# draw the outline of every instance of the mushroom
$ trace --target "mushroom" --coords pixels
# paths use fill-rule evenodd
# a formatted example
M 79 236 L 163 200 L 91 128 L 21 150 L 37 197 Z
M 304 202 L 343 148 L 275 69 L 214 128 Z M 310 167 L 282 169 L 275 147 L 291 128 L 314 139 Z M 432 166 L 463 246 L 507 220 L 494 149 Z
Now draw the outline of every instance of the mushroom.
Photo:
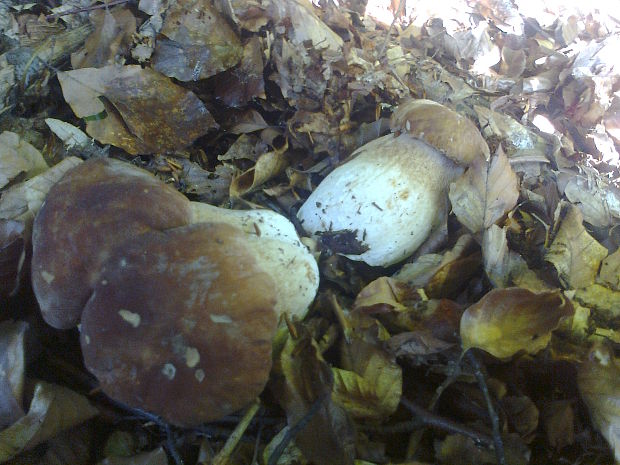
M 317 236 L 346 238 L 347 243 L 341 245 L 339 252 L 350 259 L 363 261 L 372 266 L 387 266 L 401 261 L 411 255 L 447 217 L 447 191 L 451 182 L 456 179 L 476 157 L 489 157 L 488 146 L 473 123 L 465 117 L 437 103 L 426 100 L 414 100 L 401 105 L 393 116 L 391 126 L 396 133 L 381 137 L 357 149 L 347 161 L 332 171 L 312 193 L 298 211 L 298 217 L 306 233 Z
M 218 419 L 245 406 L 261 393 L 268 379 L 271 366 L 272 339 L 277 323 L 275 281 L 262 267 L 247 243 L 248 237 L 235 227 L 220 223 L 188 225 L 162 232 L 153 230 L 111 251 L 82 314 L 80 336 L 85 365 L 97 377 L 104 392 L 118 401 L 155 413 L 171 423 L 182 426 L 191 426 Z
M 46 322 L 58 328 L 70 328 L 80 321 L 80 339 L 86 367 L 99 379 L 103 391 L 116 400 L 154 413 L 175 424 L 187 427 L 215 419 L 239 409 L 261 393 L 270 374 L 273 340 L 279 318 L 284 311 L 302 319 L 318 288 L 318 268 L 313 256 L 300 241 L 292 224 L 284 216 L 267 211 L 236 212 L 193 202 L 143 170 L 126 163 L 109 159 L 92 159 L 69 171 L 50 191 L 34 223 L 32 273 L 33 287 Z
M 98 278 L 101 269 L 113 248 L 150 231 L 162 231 L 199 222 L 222 222 L 231 224 L 245 231 L 250 247 L 264 269 L 272 275 L 276 284 L 277 299 L 276 310 L 280 313 L 285 311 L 302 319 L 318 288 L 318 270 L 315 259 L 299 240 L 292 224 L 280 214 L 265 210 L 237 212 L 190 201 L 176 190 L 155 178 L 148 172 L 126 163 L 110 159 L 92 159 L 73 169 L 51 189 L 34 223 L 32 273 L 33 287 L 44 318 L 51 326 L 63 329 L 75 326 Z

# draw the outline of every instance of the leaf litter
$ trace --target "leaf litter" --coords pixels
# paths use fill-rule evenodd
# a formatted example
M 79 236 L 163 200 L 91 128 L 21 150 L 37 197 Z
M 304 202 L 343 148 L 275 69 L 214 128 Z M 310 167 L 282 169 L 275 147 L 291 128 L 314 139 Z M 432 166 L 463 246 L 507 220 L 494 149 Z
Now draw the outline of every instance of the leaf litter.
M 620 162 L 618 50 L 620 28 L 606 6 L 483 2 L 381 2 L 288 0 L 141 2 L 25 4 L 2 0 L 0 7 L 0 342 L 0 460 L 17 463 L 96 463 L 367 464 L 392 463 L 562 463 L 605 464 L 620 461 L 620 376 Z M 478 127 L 492 156 L 477 161 L 450 185 L 448 221 L 414 255 L 389 268 L 371 267 L 340 255 L 338 241 L 304 239 L 319 261 L 322 284 L 307 319 L 282 326 L 274 344 L 274 368 L 258 409 L 197 428 L 181 429 L 106 398 L 82 364 L 76 331 L 58 332 L 43 324 L 29 282 L 32 222 L 52 185 L 84 158 L 112 156 L 144 167 L 194 200 L 231 208 L 262 206 L 294 219 L 296 211 L 318 184 L 360 146 L 389 132 L 389 120 L 395 108 L 410 98 L 432 100 L 456 111 Z M 455 132 L 454 123 L 421 114 L 424 141 Z

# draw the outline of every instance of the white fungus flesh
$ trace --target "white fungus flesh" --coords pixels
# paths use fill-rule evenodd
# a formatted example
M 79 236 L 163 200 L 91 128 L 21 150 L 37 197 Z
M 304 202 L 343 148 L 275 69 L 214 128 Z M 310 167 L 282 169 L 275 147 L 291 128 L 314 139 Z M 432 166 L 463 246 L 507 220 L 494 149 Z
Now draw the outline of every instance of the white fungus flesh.
M 446 219 L 447 187 L 464 170 L 428 144 L 405 133 L 397 136 L 391 134 L 377 139 L 359 148 L 347 162 L 338 167 L 327 176 L 304 203 L 297 214 L 306 233 L 317 236 L 341 233 L 354 237 L 356 252 L 342 253 L 350 259 L 363 261 L 372 266 L 387 266 L 401 261 L 411 255 L 427 238 L 433 229 Z

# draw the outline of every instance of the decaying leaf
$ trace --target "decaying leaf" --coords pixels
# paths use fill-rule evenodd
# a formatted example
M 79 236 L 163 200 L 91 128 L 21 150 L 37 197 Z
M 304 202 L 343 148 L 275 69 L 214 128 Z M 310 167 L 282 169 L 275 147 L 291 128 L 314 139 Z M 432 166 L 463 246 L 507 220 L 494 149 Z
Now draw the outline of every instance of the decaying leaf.
M 529 271 L 523 258 L 515 252 L 509 249 L 506 234 L 506 228 L 501 228 L 494 224 L 484 231 L 482 246 L 483 262 L 485 271 L 489 279 L 496 287 L 500 288 L 507 287 L 514 283 L 513 278 L 521 274 Z
M 562 449 L 565 446 L 573 444 L 575 440 L 575 416 L 573 406 L 571 400 L 559 400 L 551 402 L 544 406 L 541 415 L 542 425 L 546 433 L 549 444 L 558 450 Z
M 161 32 L 164 37 L 157 41 L 153 62 L 154 69 L 169 77 L 173 77 L 181 81 L 195 81 L 207 78 L 236 65 L 241 58 L 243 50 L 238 36 L 228 24 L 226 20 L 208 0 L 183 0 L 171 4 L 166 15 Z
M 23 173 L 27 180 L 48 169 L 47 164 L 38 150 L 26 141 L 21 139 L 19 135 L 13 132 L 5 131 L 0 134 L 0 188 L 4 187 L 15 178 L 19 175 Z
M 615 291 L 620 291 L 620 248 L 605 258 L 602 263 L 599 275 L 599 279 L 601 283 L 605 284 Z
M 333 395 L 334 401 L 345 409 L 354 419 L 373 419 L 378 420 L 385 419 L 395 411 L 399 404 L 402 391 L 402 370 L 392 357 L 375 345 L 366 342 L 354 336 L 345 346 L 343 352 L 343 369 L 331 368 L 334 376 Z
M 583 218 L 581 212 L 576 206 L 565 203 L 561 212 L 565 213 L 562 219 L 557 233 L 544 259 L 554 264 L 561 282 L 568 288 L 577 289 L 586 287 L 593 284 L 601 263 L 608 253 L 607 249 L 599 243 L 588 233 L 583 225 Z
M 62 431 L 83 422 L 97 414 L 97 410 L 90 404 L 86 398 L 64 387 L 43 382 L 38 382 L 35 387 L 34 394 L 28 413 L 9 427 L 0 432 L 0 461 L 6 461 L 22 451 L 29 449 L 51 438 Z
M 592 179 L 577 175 L 570 179 L 564 188 L 564 192 L 568 200 L 575 205 L 581 210 L 584 220 L 596 227 L 608 227 L 611 223 L 614 215 L 612 186 L 593 176 Z
M 5 191 L 0 200 L 0 219 L 10 219 L 19 221 L 23 221 L 26 225 L 31 225 L 37 212 L 38 212 L 50 188 L 71 168 L 83 161 L 75 157 L 68 157 L 53 167 L 37 176 L 25 182 L 15 186 Z
M 620 320 L 620 291 L 616 291 L 599 284 L 594 284 L 585 288 L 579 289 L 575 292 L 574 300 L 591 309 L 592 309 L 594 318 L 602 324 L 612 327 L 617 325 Z
M 464 350 L 474 347 L 482 349 L 501 359 L 508 358 L 521 351 L 533 354 L 545 348 L 550 340 L 552 331 L 557 328 L 563 318 L 571 316 L 574 312 L 572 304 L 559 290 L 547 292 L 535 293 L 519 288 L 493 289 L 479 301 L 467 309 L 461 318 L 460 329 L 462 344 Z
M 460 222 L 471 231 L 475 233 L 489 227 L 496 222 L 516 205 L 519 196 L 518 185 L 518 179 L 505 155 L 500 151 L 488 162 L 476 158 L 468 171 L 450 186 L 449 196 L 453 210 Z
M 321 463 L 352 465 L 354 454 L 354 435 L 353 426 L 346 412 L 332 400 L 333 375 L 330 368 L 322 358 L 314 341 L 306 329 L 298 327 L 300 335 L 297 339 L 289 337 L 281 353 L 279 362 L 284 378 L 282 385 L 277 388 L 277 396 L 286 413 L 289 427 L 293 428 L 303 421 L 306 425 L 295 435 L 295 442 L 308 460 Z
M 405 296 L 402 285 L 398 280 L 387 277 L 381 277 L 373 281 L 363 288 L 357 296 L 353 306 L 354 310 L 363 308 L 368 309 L 378 306 L 386 306 L 398 310 L 405 310 L 406 306 L 401 303 Z
M 24 415 L 22 404 L 23 396 L 25 361 L 25 335 L 29 325 L 24 322 L 3 321 L 0 325 L 0 430 L 12 424 Z
M 595 426 L 607 440 L 614 452 L 615 460 L 620 462 L 620 361 L 607 346 L 597 345 L 591 350 L 587 360 L 579 367 L 577 382 L 581 395 L 587 406 Z
M 233 179 L 230 185 L 230 193 L 231 197 L 240 197 L 248 193 L 253 191 L 262 185 L 267 181 L 281 173 L 288 166 L 288 161 L 285 153 L 287 146 L 285 148 L 268 152 L 260 156 L 254 166 Z
M 143 69 L 135 64 L 121 67 L 109 66 L 99 69 L 87 68 L 57 73 L 65 99 L 77 116 L 86 119 L 86 132 L 102 143 L 120 147 L 132 154 L 143 153 L 160 153 L 182 149 L 217 125 L 205 106 L 194 93 L 175 84 L 169 79 L 149 68 Z
M 122 6 L 115 8 L 91 11 L 90 17 L 95 29 L 87 39 L 82 49 L 71 55 L 71 64 L 73 69 L 84 68 L 97 68 L 116 63 L 116 57 L 127 53 L 137 26 L 136 19 L 130 10 Z

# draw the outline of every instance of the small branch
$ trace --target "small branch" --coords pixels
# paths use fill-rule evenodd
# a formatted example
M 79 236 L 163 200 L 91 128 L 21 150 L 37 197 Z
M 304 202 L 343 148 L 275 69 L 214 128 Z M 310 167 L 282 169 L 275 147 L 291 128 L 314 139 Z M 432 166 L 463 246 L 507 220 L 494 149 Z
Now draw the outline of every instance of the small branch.
M 485 378 L 486 378 L 483 368 L 474 354 L 472 350 L 468 350 L 466 354 L 468 361 L 472 367 L 475 376 L 486 401 L 489 415 L 491 420 L 495 453 L 499 465 L 505 465 L 506 461 L 499 423 L 499 417 L 495 411 Z
M 298 433 L 304 429 L 313 417 L 319 410 L 327 397 L 327 394 L 319 398 L 312 404 L 307 412 L 297 423 L 290 427 L 283 437 L 280 443 L 275 447 L 268 460 L 267 465 L 276 465 L 279 459 L 284 452 L 289 443 L 295 438 Z
M 260 407 L 260 401 L 257 399 L 248 409 L 231 434 L 223 447 L 212 461 L 213 465 L 224 465 L 228 463 L 231 455 L 245 433 L 246 430 L 254 418 Z
M 494 439 L 483 433 L 479 432 L 433 413 L 402 397 L 401 404 L 407 408 L 424 426 L 436 428 L 446 432 L 460 434 L 469 438 L 480 444 L 490 447 L 494 445 Z
M 68 15 L 80 13 L 100 9 L 106 9 L 112 6 L 118 5 L 120 4 L 129 3 L 134 0 L 111 0 L 104 4 L 88 6 L 88 7 L 77 8 L 63 12 L 46 15 L 45 19 L 49 21 L 56 18 Z

